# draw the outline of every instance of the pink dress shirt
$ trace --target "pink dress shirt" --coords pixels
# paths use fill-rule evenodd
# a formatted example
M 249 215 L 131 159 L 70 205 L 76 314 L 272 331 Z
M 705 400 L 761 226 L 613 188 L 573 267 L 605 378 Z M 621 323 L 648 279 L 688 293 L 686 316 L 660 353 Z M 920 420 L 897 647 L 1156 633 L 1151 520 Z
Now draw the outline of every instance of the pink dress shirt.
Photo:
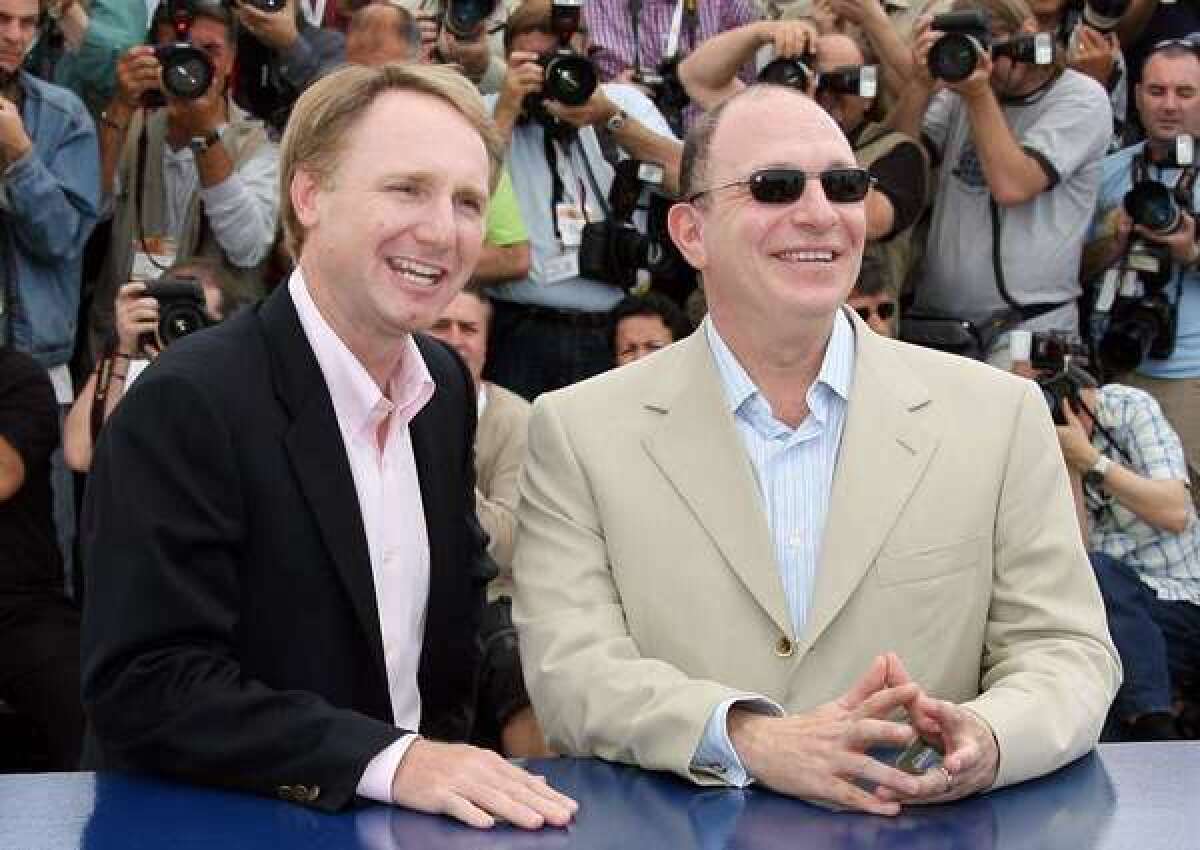
M 386 395 L 325 320 L 313 300 L 299 268 L 287 283 L 302 326 L 329 391 L 357 494 L 372 569 L 393 718 L 398 727 L 416 731 L 422 714 L 417 676 L 424 633 L 430 562 L 423 506 L 408 424 L 432 397 L 435 385 L 412 337 L 388 382 Z M 368 765 L 357 787 L 357 794 L 381 802 L 392 803 L 391 785 L 395 771 L 415 736 L 408 734 L 378 754 Z

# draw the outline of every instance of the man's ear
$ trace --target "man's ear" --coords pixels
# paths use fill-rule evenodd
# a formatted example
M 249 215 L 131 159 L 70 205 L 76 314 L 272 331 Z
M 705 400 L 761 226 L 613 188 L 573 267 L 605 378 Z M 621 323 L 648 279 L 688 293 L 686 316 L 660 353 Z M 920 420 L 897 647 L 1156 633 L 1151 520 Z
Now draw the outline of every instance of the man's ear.
M 293 175 L 289 189 L 289 197 L 297 218 L 306 231 L 316 225 L 319 220 L 318 202 L 321 191 L 321 187 L 314 175 L 302 169 L 298 169 Z
M 703 271 L 707 264 L 707 260 L 703 237 L 703 217 L 695 205 L 687 202 L 678 202 L 668 210 L 667 227 L 672 239 L 687 262 L 698 271 Z

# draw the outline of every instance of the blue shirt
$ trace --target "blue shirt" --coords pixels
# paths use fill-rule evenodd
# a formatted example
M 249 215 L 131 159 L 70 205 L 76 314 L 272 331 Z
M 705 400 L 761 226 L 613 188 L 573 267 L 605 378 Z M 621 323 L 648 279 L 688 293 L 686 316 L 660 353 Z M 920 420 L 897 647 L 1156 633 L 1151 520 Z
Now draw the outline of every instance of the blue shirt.
M 1200 378 L 1200 270 L 1193 268 L 1181 273 L 1177 270 L 1166 291 L 1172 302 L 1180 291 L 1178 324 L 1174 353 L 1165 360 L 1146 358 L 1138 369 L 1139 373 L 1152 378 Z M 1112 235 L 1112 211 L 1121 206 L 1124 196 L 1133 185 L 1133 160 L 1145 149 L 1143 142 L 1115 153 L 1103 159 L 1101 182 L 1095 215 L 1088 241 Z M 1178 168 L 1161 168 L 1150 164 L 1147 174 L 1168 187 L 1174 187 L 1184 171 Z M 1195 218 L 1200 207 L 1200 185 L 1195 185 L 1193 192 L 1191 212 Z
M 795 429 L 775 417 L 768 402 L 707 317 L 703 325 L 727 403 L 753 467 L 796 637 L 805 629 L 823 538 L 853 376 L 855 349 L 854 331 L 843 311 L 838 310 L 819 374 L 805 395 L 810 414 Z M 734 785 L 743 786 L 750 781 L 728 738 L 726 720 L 728 709 L 736 702 L 747 701 L 746 707 L 782 716 L 783 708 L 759 695 L 746 694 L 724 701 L 713 711 L 692 763 L 699 769 L 714 773 Z

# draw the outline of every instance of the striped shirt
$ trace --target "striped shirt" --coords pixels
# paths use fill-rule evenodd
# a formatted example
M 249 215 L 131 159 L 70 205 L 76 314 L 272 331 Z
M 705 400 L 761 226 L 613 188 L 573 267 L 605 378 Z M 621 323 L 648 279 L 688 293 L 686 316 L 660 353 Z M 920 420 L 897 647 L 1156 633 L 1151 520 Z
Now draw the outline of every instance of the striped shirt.
M 667 43 L 679 0 L 643 0 L 639 17 L 636 61 L 630 4 L 621 0 L 592 0 L 584 5 L 583 16 L 593 50 L 590 56 L 598 67 L 603 79 L 610 80 L 627 68 L 639 67 L 652 72 L 666 56 Z M 679 33 L 677 48 L 681 55 L 689 54 L 700 44 L 712 36 L 757 20 L 761 17 L 754 4 L 748 0 L 697 0 L 694 32 L 685 18 Z
M 1089 487 L 1087 498 L 1091 524 L 1088 549 L 1108 555 L 1136 570 L 1141 581 L 1154 590 L 1159 599 L 1170 601 L 1187 601 L 1200 606 L 1200 525 L 1193 511 L 1186 529 L 1180 535 L 1154 528 L 1140 519 L 1110 494 Z M 1141 390 L 1117 384 L 1108 384 L 1098 391 L 1096 419 L 1129 457 L 1123 456 L 1096 427 L 1091 442 L 1096 449 L 1144 478 L 1188 481 L 1188 472 L 1181 442 L 1152 396 Z
M 854 331 L 843 311 L 838 311 L 819 375 L 805 393 L 810 413 L 798 428 L 792 428 L 774 417 L 769 404 L 706 316 L 703 325 L 728 406 L 754 469 L 796 637 L 804 631 L 814 584 L 853 375 L 855 350 Z M 694 769 L 716 775 L 734 787 L 745 787 L 751 780 L 735 751 L 727 733 L 727 713 L 733 705 L 781 717 L 785 709 L 760 695 L 743 692 L 715 706 L 692 761 Z
M 720 336 L 710 318 L 705 318 L 705 331 L 728 404 L 749 457 L 752 462 L 796 636 L 803 634 L 818 564 L 853 375 L 855 349 L 854 332 L 846 316 L 839 309 L 818 377 L 806 392 L 809 415 L 795 429 L 775 418 L 767 401 Z

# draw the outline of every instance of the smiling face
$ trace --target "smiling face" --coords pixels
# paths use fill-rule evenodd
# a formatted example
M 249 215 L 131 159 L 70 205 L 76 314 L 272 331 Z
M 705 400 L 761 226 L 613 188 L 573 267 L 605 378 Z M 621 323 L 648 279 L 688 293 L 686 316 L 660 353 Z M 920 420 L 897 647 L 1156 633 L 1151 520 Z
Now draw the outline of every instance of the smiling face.
M 730 103 L 715 131 L 700 189 L 746 179 L 754 172 L 771 167 L 799 168 L 810 175 L 798 200 L 777 204 L 756 201 L 744 185 L 716 191 L 689 205 L 677 205 L 671 212 L 672 235 L 689 261 L 702 272 L 710 311 L 718 325 L 736 325 L 746 336 L 767 332 L 786 337 L 801 324 L 828 323 L 857 278 L 865 237 L 864 203 L 831 203 L 815 175 L 829 168 L 856 166 L 852 150 L 831 117 L 807 97 L 787 89 L 766 87 L 751 90 Z
M 291 200 L 305 235 L 300 261 L 307 282 L 325 318 L 352 350 L 375 348 L 379 341 L 396 340 L 416 330 L 429 328 L 470 277 L 481 252 L 489 185 L 489 159 L 481 136 L 461 114 L 439 98 L 410 91 L 390 91 L 378 96 L 346 136 L 335 170 L 323 184 L 307 172 L 298 170 L 291 184 Z

